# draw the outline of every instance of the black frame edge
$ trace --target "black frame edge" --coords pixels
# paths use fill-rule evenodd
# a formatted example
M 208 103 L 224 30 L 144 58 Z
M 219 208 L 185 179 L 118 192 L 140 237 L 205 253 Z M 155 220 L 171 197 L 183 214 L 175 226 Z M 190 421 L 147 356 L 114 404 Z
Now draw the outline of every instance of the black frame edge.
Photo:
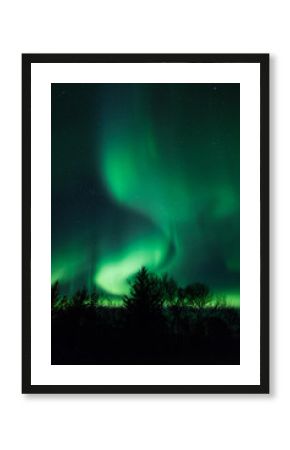
M 31 64 L 26 55 L 22 55 L 22 393 L 32 392 L 31 379 Z
M 25 58 L 26 62 L 33 63 L 118 63 L 148 63 L 161 62 L 168 63 L 172 62 L 181 63 L 216 63 L 262 63 L 270 54 L 264 53 L 197 53 L 193 54 L 189 53 L 167 53 L 163 54 L 159 53 L 101 53 L 97 54 L 93 53 L 26 53 L 22 55 Z
M 117 394 L 173 394 L 177 395 L 190 394 L 267 394 L 261 385 L 32 385 L 23 393 L 40 394 L 102 394 L 106 395 Z
M 269 269 L 269 223 L 269 151 L 269 116 L 270 112 L 269 105 L 270 55 L 263 55 L 260 66 L 260 372 L 260 381 L 261 387 L 264 393 L 270 393 L 270 374 L 269 335 L 269 291 L 270 293 L 269 278 L 270 274 Z

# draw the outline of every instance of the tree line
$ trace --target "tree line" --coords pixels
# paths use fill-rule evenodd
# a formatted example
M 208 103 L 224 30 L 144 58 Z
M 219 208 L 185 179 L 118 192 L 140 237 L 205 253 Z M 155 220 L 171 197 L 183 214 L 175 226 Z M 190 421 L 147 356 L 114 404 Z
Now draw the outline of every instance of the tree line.
M 199 310 L 209 306 L 216 308 L 225 306 L 225 299 L 222 297 L 213 296 L 213 294 L 207 285 L 203 283 L 197 282 L 190 284 L 185 287 L 180 287 L 173 278 L 166 274 L 159 276 L 149 271 L 146 267 L 142 267 L 131 281 L 129 281 L 130 289 L 130 293 L 122 298 L 124 308 L 131 312 L 138 312 L 145 315 L 149 313 L 156 313 L 166 307 L 176 310 L 189 307 Z M 94 308 L 102 306 L 102 295 L 95 287 L 91 293 L 84 287 L 76 291 L 75 295 L 69 296 L 60 294 L 60 285 L 58 280 L 51 286 L 51 296 L 52 310 L 61 310 L 69 308 Z

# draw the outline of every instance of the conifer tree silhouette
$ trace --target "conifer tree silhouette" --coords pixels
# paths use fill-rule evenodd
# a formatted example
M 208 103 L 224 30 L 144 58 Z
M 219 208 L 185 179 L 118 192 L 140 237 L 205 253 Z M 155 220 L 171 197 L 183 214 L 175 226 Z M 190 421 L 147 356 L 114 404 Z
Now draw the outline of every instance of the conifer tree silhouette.
M 130 294 L 124 297 L 124 305 L 127 311 L 129 318 L 137 327 L 146 328 L 149 326 L 153 329 L 154 325 L 161 319 L 163 303 L 163 293 L 162 284 L 157 276 L 153 275 L 144 267 L 142 267 L 131 284 Z
M 60 292 L 59 281 L 56 281 L 51 287 L 51 306 L 52 310 L 54 308 L 57 301 L 59 297 Z
M 207 285 L 198 282 L 190 285 L 185 288 L 185 293 L 187 300 L 189 304 L 197 309 L 201 309 L 204 308 L 211 302 L 212 298 L 210 291 Z

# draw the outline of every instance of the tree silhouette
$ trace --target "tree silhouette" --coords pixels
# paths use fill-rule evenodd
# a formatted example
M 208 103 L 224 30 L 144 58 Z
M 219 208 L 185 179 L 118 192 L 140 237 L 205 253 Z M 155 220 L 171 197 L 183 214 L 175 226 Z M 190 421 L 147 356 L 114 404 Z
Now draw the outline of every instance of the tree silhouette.
M 52 310 L 54 308 L 59 297 L 60 292 L 60 288 L 59 283 L 57 280 L 51 287 L 51 306 Z
M 143 266 L 129 284 L 131 292 L 123 298 L 124 307 L 115 307 L 109 297 L 105 297 L 106 302 L 101 301 L 105 296 L 95 288 L 91 292 L 85 287 L 74 293 L 64 295 L 58 281 L 51 286 L 52 318 L 52 364 L 202 364 L 239 364 L 239 309 L 227 307 L 223 294 L 213 295 L 204 283 L 194 283 L 184 287 L 178 286 L 174 279 L 166 274 L 158 276 Z
M 100 296 L 100 295 L 96 288 L 94 288 L 89 297 L 88 306 L 89 307 L 93 307 L 95 308 L 99 306 Z
M 185 293 L 188 303 L 192 306 L 199 310 L 204 308 L 212 301 L 212 297 L 209 290 L 208 286 L 202 283 L 193 283 L 185 288 Z
M 124 303 L 128 316 L 129 320 L 134 326 L 142 329 L 150 327 L 151 331 L 162 319 L 162 310 L 164 301 L 162 284 L 157 276 L 151 273 L 143 266 L 139 271 L 131 284 L 130 294 L 124 297 Z
M 174 305 L 176 302 L 178 295 L 178 288 L 177 284 L 173 278 L 168 276 L 168 274 L 164 274 L 161 278 L 160 280 L 164 302 L 168 304 L 169 305 Z
M 77 291 L 73 297 L 72 306 L 75 309 L 80 309 L 84 307 L 89 298 L 89 294 L 87 289 L 88 288 L 84 287 L 82 289 Z

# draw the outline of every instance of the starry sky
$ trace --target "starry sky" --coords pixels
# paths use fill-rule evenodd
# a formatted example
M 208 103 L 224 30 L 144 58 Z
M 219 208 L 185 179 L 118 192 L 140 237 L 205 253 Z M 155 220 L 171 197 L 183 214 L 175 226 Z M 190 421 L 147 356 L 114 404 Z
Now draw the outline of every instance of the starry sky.
M 85 285 L 90 289 L 96 287 L 111 296 L 119 296 L 128 292 L 128 280 L 144 265 L 158 274 L 167 272 L 182 286 L 196 281 L 205 282 L 216 292 L 227 295 L 232 302 L 239 303 L 240 200 L 240 84 L 52 84 L 52 276 L 52 282 L 59 281 L 64 290 L 71 292 Z

